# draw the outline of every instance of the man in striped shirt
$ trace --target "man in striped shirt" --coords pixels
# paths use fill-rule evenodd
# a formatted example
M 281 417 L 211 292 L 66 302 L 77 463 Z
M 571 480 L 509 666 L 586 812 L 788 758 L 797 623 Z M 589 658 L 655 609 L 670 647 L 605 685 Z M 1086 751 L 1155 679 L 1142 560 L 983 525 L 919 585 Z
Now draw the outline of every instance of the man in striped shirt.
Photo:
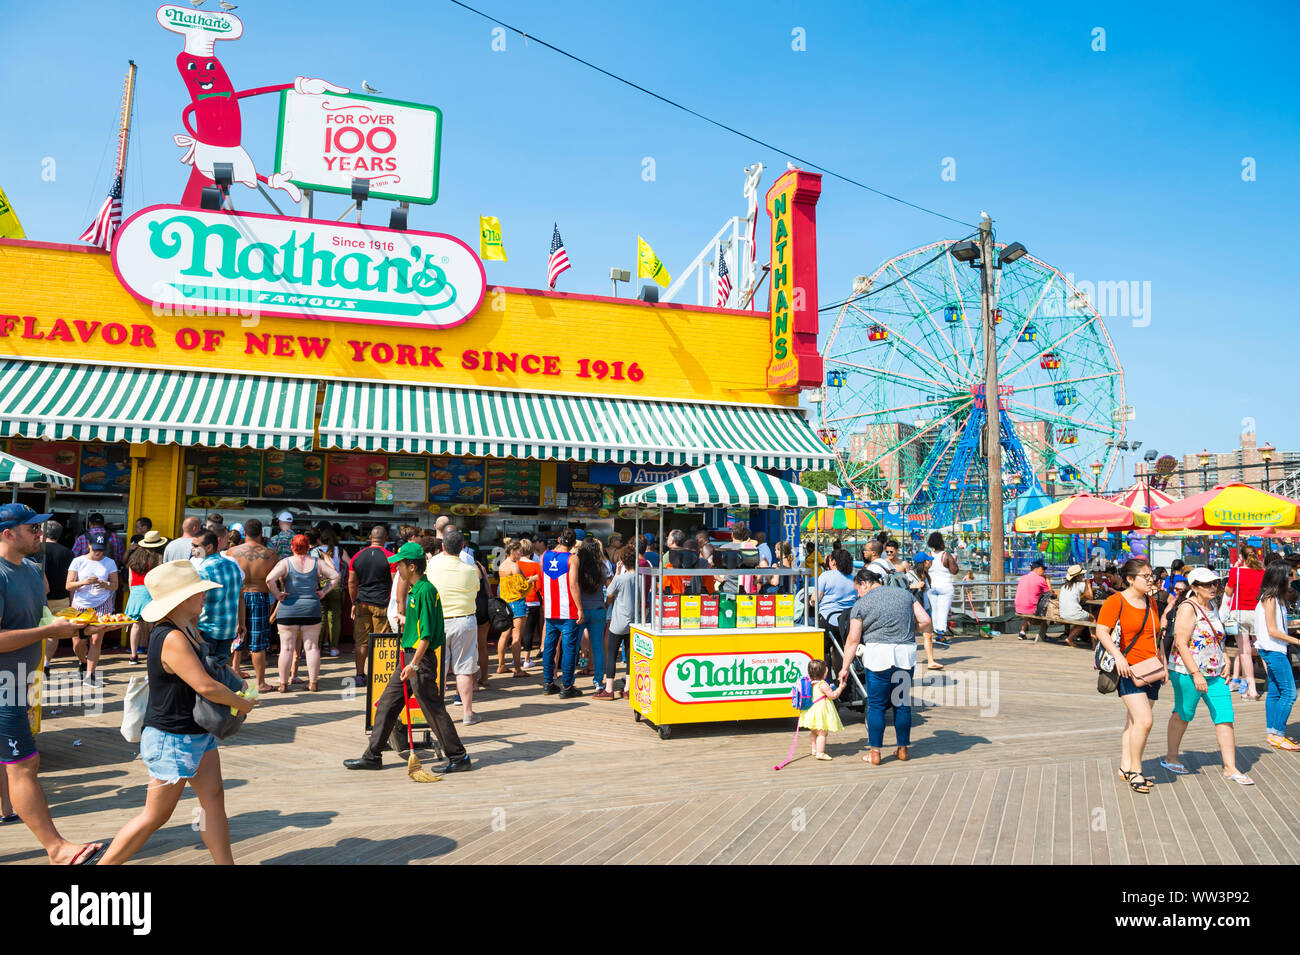
M 583 623 L 578 576 L 578 562 L 571 552 L 576 542 L 576 535 L 572 529 L 563 532 L 554 548 L 545 552 L 541 558 L 541 584 L 545 630 L 542 654 L 545 695 L 559 694 L 564 699 L 581 696 L 582 692 L 574 686 L 575 668 L 579 645 L 578 624 Z M 553 682 L 556 641 L 561 645 L 561 687 Z

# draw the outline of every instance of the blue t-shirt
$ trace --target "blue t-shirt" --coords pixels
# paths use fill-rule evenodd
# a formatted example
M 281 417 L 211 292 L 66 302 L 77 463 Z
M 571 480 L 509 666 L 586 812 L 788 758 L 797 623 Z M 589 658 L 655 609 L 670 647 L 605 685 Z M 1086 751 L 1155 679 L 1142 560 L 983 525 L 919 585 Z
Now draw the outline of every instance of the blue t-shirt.
M 828 621 L 835 622 L 838 615 L 853 606 L 858 597 L 853 580 L 836 569 L 832 569 L 823 572 L 817 579 L 817 590 L 819 594 L 818 613 Z
M 1179 581 L 1187 585 L 1188 578 L 1181 574 L 1170 575 L 1166 580 L 1163 588 L 1168 592 L 1172 594 L 1175 586 Z
M 39 624 L 46 602 L 44 582 L 39 565 L 27 557 L 18 565 L 0 557 L 0 631 L 32 629 Z M 43 640 L 38 640 L 25 647 L 12 651 L 0 653 L 0 672 L 14 673 L 17 678 L 19 664 L 24 666 L 28 677 L 40 663 Z
M 657 568 L 660 563 L 660 555 L 656 552 L 652 550 L 646 550 L 642 555 L 652 566 Z

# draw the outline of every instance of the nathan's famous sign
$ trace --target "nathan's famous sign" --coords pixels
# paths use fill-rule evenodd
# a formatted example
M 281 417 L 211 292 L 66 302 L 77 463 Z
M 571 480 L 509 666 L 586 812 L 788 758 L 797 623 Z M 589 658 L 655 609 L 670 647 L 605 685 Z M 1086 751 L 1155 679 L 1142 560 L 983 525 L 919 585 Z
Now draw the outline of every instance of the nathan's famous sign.
M 236 91 L 215 51 L 216 43 L 242 37 L 244 24 L 230 12 L 197 11 L 166 4 L 155 15 L 160 26 L 185 38 L 176 64 L 191 100 L 181 115 L 186 134 L 173 137 L 191 171 L 180 205 L 149 207 L 135 214 L 117 231 L 111 252 L 118 280 L 135 296 L 155 306 L 249 312 L 262 315 L 444 328 L 464 322 L 481 305 L 486 285 L 482 263 L 466 244 L 449 235 L 201 208 L 204 188 L 211 187 L 221 166 L 229 167 L 230 183 L 281 190 L 296 202 L 302 195 L 296 180 L 325 189 L 338 185 L 310 168 L 302 180 L 280 160 L 271 176 L 260 175 L 242 143 L 241 98 L 280 91 L 302 116 L 316 117 L 330 128 L 330 148 L 349 155 L 367 140 L 384 161 L 347 163 L 347 180 L 389 175 L 382 185 L 397 186 L 396 170 L 419 170 L 401 184 L 409 190 L 399 198 L 428 202 L 436 195 L 437 131 L 441 117 L 435 108 L 378 101 L 348 102 L 346 116 L 360 125 L 351 138 L 331 120 L 340 118 L 337 104 L 325 96 L 344 97 L 348 90 L 319 79 L 298 76 L 293 83 Z
M 113 264 L 120 282 L 136 297 L 154 305 L 229 308 L 236 303 L 258 314 L 449 328 L 467 319 L 480 306 L 486 287 L 483 266 L 468 245 L 450 235 L 260 215 L 194 210 L 176 206 L 155 206 L 140 211 L 124 223 L 113 244 Z

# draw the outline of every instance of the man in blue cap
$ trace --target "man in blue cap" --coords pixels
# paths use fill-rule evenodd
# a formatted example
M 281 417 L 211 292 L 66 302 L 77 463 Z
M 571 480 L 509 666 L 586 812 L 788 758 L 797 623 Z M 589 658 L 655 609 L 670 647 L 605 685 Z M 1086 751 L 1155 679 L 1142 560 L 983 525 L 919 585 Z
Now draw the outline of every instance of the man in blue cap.
M 39 756 L 27 714 L 30 682 L 40 673 L 42 642 L 48 638 L 66 638 L 78 633 L 75 623 L 65 618 L 56 618 L 46 626 L 40 624 L 46 605 L 44 580 L 39 566 L 30 558 L 41 549 L 40 525 L 53 515 L 37 513 L 19 502 L 0 505 L 0 762 L 15 810 L 42 844 L 52 864 L 92 864 L 104 848 L 101 843 L 77 844 L 64 839 L 55 827 L 38 778 Z

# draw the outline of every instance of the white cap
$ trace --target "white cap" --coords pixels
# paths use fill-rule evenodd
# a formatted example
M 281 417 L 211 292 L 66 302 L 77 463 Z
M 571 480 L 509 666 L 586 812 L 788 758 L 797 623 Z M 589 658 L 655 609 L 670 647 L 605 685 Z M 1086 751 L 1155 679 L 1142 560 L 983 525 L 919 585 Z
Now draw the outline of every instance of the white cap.
M 1211 570 L 1205 567 L 1196 567 L 1187 575 L 1189 582 L 1193 584 L 1204 583 L 1217 583 L 1221 578 Z
M 184 52 L 200 57 L 211 56 L 216 40 L 234 40 L 242 36 L 243 28 L 242 21 L 231 13 L 190 9 L 168 4 L 159 8 L 155 18 L 164 29 L 180 34 L 184 37 Z
M 292 513 L 286 510 L 279 513 L 277 520 L 281 522 L 285 522 L 292 523 L 294 520 Z

